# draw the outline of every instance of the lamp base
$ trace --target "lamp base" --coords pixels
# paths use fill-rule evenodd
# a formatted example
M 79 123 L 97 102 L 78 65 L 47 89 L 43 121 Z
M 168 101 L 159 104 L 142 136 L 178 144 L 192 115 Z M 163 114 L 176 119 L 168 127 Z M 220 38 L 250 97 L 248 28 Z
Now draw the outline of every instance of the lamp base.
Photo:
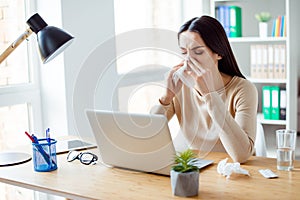
M 32 157 L 31 156 L 30 154 L 19 152 L 3 152 L 1 153 L 0 154 L 0 167 L 2 167 L 16 165 L 24 163 L 30 161 Z

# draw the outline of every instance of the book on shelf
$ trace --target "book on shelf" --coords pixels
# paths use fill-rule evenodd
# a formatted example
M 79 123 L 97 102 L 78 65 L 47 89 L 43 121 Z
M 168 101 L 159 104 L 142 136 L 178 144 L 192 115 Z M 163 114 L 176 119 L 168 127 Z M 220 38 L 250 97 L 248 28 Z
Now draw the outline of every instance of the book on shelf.
M 251 78 L 268 79 L 286 79 L 286 46 L 283 44 L 271 44 L 267 45 L 257 44 L 253 44 L 251 45 L 250 46 L 250 66 Z
M 282 89 L 278 86 L 269 86 L 267 85 L 262 87 L 262 110 L 264 118 L 264 119 L 271 120 L 281 120 L 279 119 L 285 120 L 286 112 L 286 90 Z
M 273 45 L 268 45 L 267 49 L 268 47 L 268 78 L 273 79 L 274 77 L 274 50 Z
M 279 105 L 280 107 L 279 101 L 280 103 L 280 98 L 279 93 L 280 95 L 280 90 L 279 86 L 271 86 L 271 115 L 271 119 L 274 120 L 279 120 L 280 116 L 280 110 Z
M 262 78 L 263 68 L 263 58 L 261 45 L 256 45 L 256 60 L 255 58 L 256 64 L 256 78 Z
M 279 79 L 280 77 L 280 53 L 281 53 L 280 49 L 280 45 L 277 45 L 277 44 L 273 46 L 274 48 L 274 74 L 273 74 L 275 79 Z
M 217 6 L 216 9 L 216 16 L 217 20 L 221 23 L 224 29 L 227 36 L 228 37 L 230 37 L 230 14 L 229 7 L 224 5 L 225 6 Z
M 279 76 L 281 79 L 285 79 L 286 77 L 286 46 L 284 45 L 280 45 L 280 65 Z
M 287 35 L 284 35 L 285 20 L 286 20 L 285 16 L 281 16 L 280 26 L 279 30 L 280 32 L 279 36 L 283 37 Z
M 215 14 L 216 18 L 222 25 L 228 37 L 241 37 L 242 35 L 242 11 L 240 7 L 232 5 L 228 6 L 229 5 L 220 5 L 215 8 Z
M 285 89 L 281 89 L 280 92 L 280 120 L 286 120 L 286 112 L 287 96 L 286 91 Z
M 256 49 L 256 45 L 251 45 L 250 48 L 250 65 L 251 71 L 250 69 L 251 76 L 252 78 L 256 78 L 257 76 L 256 67 L 257 69 L 257 64 L 256 60 L 257 58 L 256 53 L 257 55 Z
M 241 8 L 237 6 L 229 6 L 230 15 L 229 16 L 230 20 L 229 25 L 230 29 L 229 34 L 230 37 L 241 37 L 242 35 L 242 17 Z
M 268 75 L 267 77 L 271 79 L 274 78 L 274 50 L 273 45 L 268 45 Z
M 262 63 L 261 68 L 262 66 L 262 71 L 261 78 L 265 79 L 269 78 L 269 76 L 268 71 L 269 73 L 268 66 L 268 46 L 266 45 L 261 45 L 260 47 L 262 50 L 262 61 L 261 61 Z
M 277 16 L 273 21 L 272 26 L 272 36 L 275 37 L 286 37 L 286 19 L 285 15 L 281 15 Z
M 271 96 L 271 86 L 263 86 L 262 89 L 262 110 L 264 118 L 265 119 L 271 119 L 271 99 L 272 101 Z

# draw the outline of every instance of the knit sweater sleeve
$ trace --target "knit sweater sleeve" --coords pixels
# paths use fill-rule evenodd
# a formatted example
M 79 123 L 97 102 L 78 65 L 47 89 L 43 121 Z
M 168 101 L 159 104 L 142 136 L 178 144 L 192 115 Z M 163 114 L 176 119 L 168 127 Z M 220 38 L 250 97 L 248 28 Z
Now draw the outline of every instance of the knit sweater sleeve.
M 221 96 L 218 92 L 212 92 L 202 97 L 207 105 L 208 112 L 212 119 L 219 127 L 221 129 L 220 134 L 220 139 L 225 149 L 232 159 L 236 162 L 244 163 L 253 153 L 254 149 L 254 144 L 256 133 L 257 98 L 257 91 L 254 85 L 250 83 L 245 86 L 236 91 L 238 92 L 231 94 L 235 96 L 225 98 L 233 99 L 234 109 L 234 116 L 229 112 L 225 105 L 224 101 Z
M 152 107 L 150 111 L 151 114 L 161 114 L 166 116 L 169 121 L 173 116 L 175 112 L 174 106 L 174 102 L 172 100 L 171 103 L 168 105 L 164 105 L 160 104 L 160 103 Z

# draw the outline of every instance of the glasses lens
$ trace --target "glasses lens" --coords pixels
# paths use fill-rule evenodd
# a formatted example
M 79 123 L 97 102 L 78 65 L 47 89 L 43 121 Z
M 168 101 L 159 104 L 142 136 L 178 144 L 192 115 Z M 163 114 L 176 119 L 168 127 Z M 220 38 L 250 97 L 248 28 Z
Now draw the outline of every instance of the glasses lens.
M 80 156 L 80 160 L 83 164 L 87 164 L 88 165 L 92 163 L 93 162 L 97 161 L 97 159 L 98 159 L 96 155 L 92 154 L 93 153 L 85 152 L 87 153 L 82 153 Z
M 77 159 L 80 153 L 76 151 L 71 151 L 68 153 L 67 160 L 68 162 L 75 161 L 73 160 Z

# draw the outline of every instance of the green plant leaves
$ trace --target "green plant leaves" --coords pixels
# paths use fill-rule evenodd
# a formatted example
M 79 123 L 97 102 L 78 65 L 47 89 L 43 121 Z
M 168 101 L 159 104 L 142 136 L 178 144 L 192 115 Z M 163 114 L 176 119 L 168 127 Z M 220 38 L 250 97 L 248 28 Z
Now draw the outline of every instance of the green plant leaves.
M 268 12 L 260 12 L 262 13 L 255 14 L 255 18 L 260 22 L 268 22 L 271 18 L 271 14 Z
M 175 171 L 184 173 L 188 172 L 197 171 L 199 170 L 195 163 L 197 160 L 197 155 L 190 149 L 188 149 L 182 152 L 178 152 L 176 155 L 174 160 L 175 164 L 172 168 Z

